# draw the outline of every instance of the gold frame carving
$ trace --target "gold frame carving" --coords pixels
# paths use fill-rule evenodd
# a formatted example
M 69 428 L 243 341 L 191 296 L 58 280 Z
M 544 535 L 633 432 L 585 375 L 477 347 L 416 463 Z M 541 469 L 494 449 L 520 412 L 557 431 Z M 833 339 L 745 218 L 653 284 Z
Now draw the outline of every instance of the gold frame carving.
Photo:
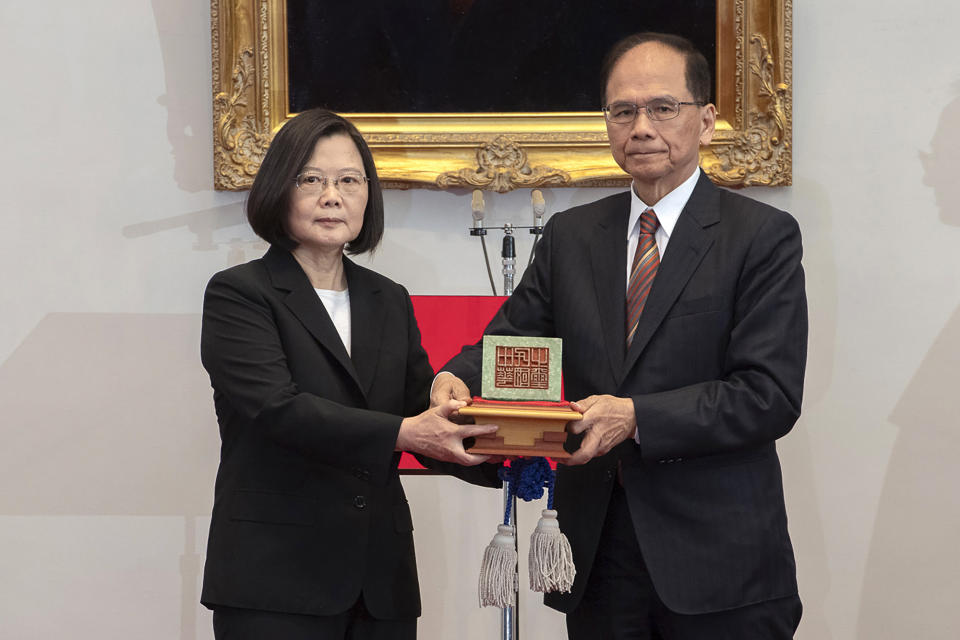
M 383 185 L 389 188 L 477 188 L 502 192 L 518 188 L 566 186 L 617 186 L 629 184 L 629 179 L 614 162 L 609 152 L 603 118 L 600 112 L 459 114 L 362 113 L 346 114 L 358 127 L 372 148 Z M 792 0 L 718 0 L 716 66 L 718 122 L 713 142 L 701 151 L 701 167 L 717 183 L 728 187 L 791 185 L 792 175 Z M 211 20 L 214 153 L 214 187 L 219 190 L 248 190 L 273 135 L 293 114 L 288 112 L 286 0 L 211 0 Z

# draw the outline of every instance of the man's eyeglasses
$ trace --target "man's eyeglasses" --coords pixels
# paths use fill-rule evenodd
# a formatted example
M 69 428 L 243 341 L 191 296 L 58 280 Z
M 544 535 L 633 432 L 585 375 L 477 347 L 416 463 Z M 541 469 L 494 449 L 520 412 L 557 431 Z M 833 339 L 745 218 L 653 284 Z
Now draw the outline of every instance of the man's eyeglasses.
M 616 102 L 601 108 L 607 121 L 616 124 L 628 124 L 635 121 L 640 111 L 644 110 L 648 118 L 653 121 L 662 121 L 676 118 L 679 114 L 681 105 L 705 106 L 703 102 L 685 102 L 667 98 L 657 98 L 644 105 L 639 105 L 629 102 Z
M 362 190 L 368 181 L 368 177 L 356 172 L 349 172 L 341 174 L 334 178 L 330 178 L 318 172 L 307 171 L 298 175 L 295 180 L 297 188 L 307 194 L 319 194 L 326 190 L 329 183 L 343 194 L 354 194 Z

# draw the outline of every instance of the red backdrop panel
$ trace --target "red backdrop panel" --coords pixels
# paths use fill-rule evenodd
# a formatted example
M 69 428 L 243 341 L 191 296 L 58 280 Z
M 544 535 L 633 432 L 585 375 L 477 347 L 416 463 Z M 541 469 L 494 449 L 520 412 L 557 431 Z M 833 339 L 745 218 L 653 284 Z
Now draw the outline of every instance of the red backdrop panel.
M 499 309 L 506 297 L 502 296 L 411 296 L 413 306 L 422 338 L 422 343 L 429 356 L 431 366 L 436 371 L 460 351 L 463 345 L 475 343 L 481 336 L 484 329 Z M 404 452 L 399 466 L 402 471 L 424 470 L 414 457 Z

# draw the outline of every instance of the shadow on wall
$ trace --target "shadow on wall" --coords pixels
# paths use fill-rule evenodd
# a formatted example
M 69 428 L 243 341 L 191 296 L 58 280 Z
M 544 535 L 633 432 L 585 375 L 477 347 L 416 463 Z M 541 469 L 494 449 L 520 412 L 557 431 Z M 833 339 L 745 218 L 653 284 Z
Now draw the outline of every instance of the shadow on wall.
M 212 183 L 212 165 L 210 147 L 212 104 L 210 93 L 210 64 L 204 64 L 203 60 L 210 60 L 209 3 L 186 0 L 153 0 L 152 4 L 163 60 L 166 92 L 157 99 L 158 104 L 167 109 L 167 133 L 174 159 L 174 179 L 181 190 L 193 193 L 210 190 Z
M 838 303 L 835 249 L 832 231 L 834 212 L 827 190 L 817 182 L 802 178 L 795 183 L 796 213 L 803 227 L 804 263 L 807 295 L 811 318 L 803 404 L 803 415 L 788 437 L 777 445 L 784 472 L 784 488 L 788 503 L 789 526 L 797 557 L 798 582 L 804 609 L 797 637 L 812 640 L 830 640 L 834 637 L 827 620 L 826 601 L 831 585 L 823 522 L 811 442 L 817 423 L 818 409 L 832 384 L 835 364 Z
M 944 640 L 956 638 L 960 624 L 960 571 L 960 494 L 957 490 L 958 472 L 957 453 L 960 449 L 960 396 L 957 383 L 957 366 L 960 361 L 960 310 L 958 306 L 934 342 L 895 407 L 890 419 L 899 429 L 888 468 L 866 568 L 858 632 L 861 640 L 901 640 L 905 638 Z M 944 108 L 931 144 L 931 152 L 919 154 L 925 171 L 924 184 L 934 189 L 940 220 L 947 225 L 960 228 L 960 184 L 955 176 L 960 163 L 960 97 Z
M 245 216 L 243 201 L 160 219 L 146 221 L 125 226 L 121 231 L 123 236 L 132 239 L 182 227 L 188 228 L 197 237 L 192 248 L 198 251 L 216 250 L 222 245 L 228 246 L 227 266 L 233 266 L 262 255 L 268 247 L 267 243 L 257 237 L 250 238 Z M 245 238 L 237 236 L 223 242 L 215 239 L 216 232 L 231 227 L 242 227 Z
M 0 515 L 35 516 L 184 516 L 185 546 L 181 560 L 182 574 L 181 639 L 193 639 L 202 551 L 194 548 L 196 517 L 210 514 L 219 444 L 209 382 L 199 360 L 200 315 L 194 314 L 171 315 L 54 313 L 46 316 L 0 368 L 0 401 L 8 427 L 0 453 L 0 486 L 17 489 L 0 493 Z

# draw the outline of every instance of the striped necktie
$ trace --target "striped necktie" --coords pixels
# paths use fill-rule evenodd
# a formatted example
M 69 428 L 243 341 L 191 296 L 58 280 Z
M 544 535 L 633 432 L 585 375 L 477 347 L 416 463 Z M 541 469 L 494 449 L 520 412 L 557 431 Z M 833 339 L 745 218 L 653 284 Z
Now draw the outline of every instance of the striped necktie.
M 629 348 L 637 328 L 639 319 L 660 263 L 658 248 L 655 239 L 655 233 L 659 224 L 653 209 L 648 209 L 641 214 L 639 221 L 639 237 L 635 254 L 633 259 L 629 284 L 626 299 L 626 343 Z

